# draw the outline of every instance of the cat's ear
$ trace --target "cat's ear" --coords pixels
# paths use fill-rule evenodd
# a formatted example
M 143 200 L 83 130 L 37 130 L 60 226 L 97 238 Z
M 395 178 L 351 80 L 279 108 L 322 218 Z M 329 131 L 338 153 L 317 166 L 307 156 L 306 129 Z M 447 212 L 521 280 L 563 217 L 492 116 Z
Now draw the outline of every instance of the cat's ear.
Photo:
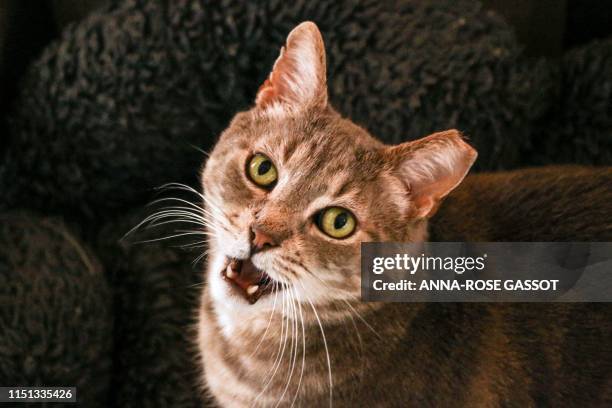
M 278 102 L 290 108 L 299 108 L 309 105 L 317 105 L 324 107 L 327 103 L 326 67 L 324 43 L 318 27 L 313 22 L 303 22 L 291 31 L 287 39 L 285 47 L 283 47 L 270 75 L 260 87 L 256 99 L 256 105 L 262 109 Z
M 408 189 L 408 193 L 412 203 L 415 217 L 420 218 L 429 218 L 435 213 L 442 199 L 460 184 L 476 159 L 477 151 L 464 141 L 460 132 L 456 130 L 448 130 L 439 132 L 418 140 L 401 144 L 389 148 L 390 159 L 397 175 L 404 183 Z

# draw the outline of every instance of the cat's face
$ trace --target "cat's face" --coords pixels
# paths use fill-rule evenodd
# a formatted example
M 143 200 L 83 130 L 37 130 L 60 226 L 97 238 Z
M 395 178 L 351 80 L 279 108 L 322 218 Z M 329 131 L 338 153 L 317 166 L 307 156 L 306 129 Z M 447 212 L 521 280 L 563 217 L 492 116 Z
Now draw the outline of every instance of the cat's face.
M 435 211 L 439 203 L 463 178 L 476 157 L 475 151 L 464 142 L 457 131 L 441 132 L 420 140 L 396 146 L 386 146 L 370 136 L 366 131 L 336 113 L 327 101 L 324 47 L 320 33 L 313 23 L 303 23 L 292 31 L 269 78 L 260 88 L 254 109 L 238 114 L 222 135 L 205 166 L 203 180 L 210 239 L 208 280 L 214 303 L 241 312 L 259 312 L 274 305 L 279 292 L 303 302 L 321 303 L 358 298 L 360 291 L 360 243 L 366 241 L 413 241 L 426 239 L 426 221 Z

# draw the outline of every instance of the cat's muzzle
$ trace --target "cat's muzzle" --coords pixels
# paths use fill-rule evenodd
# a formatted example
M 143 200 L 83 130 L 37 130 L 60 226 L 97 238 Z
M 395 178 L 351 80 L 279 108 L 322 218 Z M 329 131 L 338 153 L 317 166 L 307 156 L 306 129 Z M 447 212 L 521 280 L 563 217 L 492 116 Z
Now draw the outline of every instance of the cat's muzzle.
M 250 258 L 246 259 L 232 259 L 227 260 L 225 268 L 221 272 L 223 278 L 246 299 L 249 303 L 253 304 L 257 302 L 259 298 L 275 291 L 282 289 L 282 284 L 273 280 L 266 272 L 257 268 L 252 262 Z

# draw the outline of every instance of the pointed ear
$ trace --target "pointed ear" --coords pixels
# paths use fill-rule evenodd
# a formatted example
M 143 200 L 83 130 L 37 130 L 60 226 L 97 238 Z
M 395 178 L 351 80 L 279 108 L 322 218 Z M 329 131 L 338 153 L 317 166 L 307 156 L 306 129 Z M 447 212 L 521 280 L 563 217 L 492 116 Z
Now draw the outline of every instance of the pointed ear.
M 299 108 L 306 105 L 319 105 L 324 107 L 327 103 L 326 67 L 324 43 L 320 31 L 313 22 L 303 22 L 291 31 L 287 39 L 286 46 L 281 49 L 280 55 L 276 61 L 272 71 L 259 90 L 256 99 L 256 105 L 261 108 L 277 103 L 285 104 L 287 108 Z
M 389 148 L 388 152 L 396 174 L 408 188 L 416 218 L 428 218 L 434 215 L 442 199 L 460 184 L 476 159 L 478 152 L 464 141 L 459 131 L 455 130 L 449 130 L 442 132 L 435 133 L 425 138 L 395 146 Z

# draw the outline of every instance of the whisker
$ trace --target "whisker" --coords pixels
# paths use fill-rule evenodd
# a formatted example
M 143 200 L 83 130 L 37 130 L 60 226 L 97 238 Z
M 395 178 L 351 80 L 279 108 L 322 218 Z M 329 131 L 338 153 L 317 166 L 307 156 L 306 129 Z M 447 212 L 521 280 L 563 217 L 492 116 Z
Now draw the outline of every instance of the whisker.
M 346 299 L 341 299 L 355 314 L 369 330 L 370 330 L 382 341 L 382 337 L 361 315 Z M 357 302 L 361 300 L 351 293 L 345 290 L 337 289 L 341 293 L 348 296 L 353 300 Z M 327 287 L 327 284 L 317 275 L 313 274 L 314 277 L 319 280 L 323 286 Z
M 196 235 L 200 235 L 204 232 L 199 231 L 197 232 L 186 232 L 169 236 L 158 238 L 146 240 L 139 241 L 135 242 L 138 244 L 156 242 L 163 241 L 167 240 L 184 236 Z
M 265 330 L 253 352 L 250 354 L 249 359 L 254 355 L 255 355 L 257 351 L 261 345 L 269 329 L 276 307 L 278 295 L 278 284 L 275 280 L 273 283 L 274 287 L 273 290 L 275 293 L 274 301 L 272 310 Z
M 189 192 L 194 194 L 201 199 L 204 203 L 210 207 L 215 210 L 226 218 L 228 218 L 224 211 L 222 210 L 221 206 L 213 202 L 211 198 L 207 197 L 203 194 L 193 188 L 193 187 L 180 183 L 173 182 L 175 183 L 167 183 L 157 188 L 159 190 L 165 190 L 174 189 Z M 209 213 L 210 216 L 217 219 L 217 221 L 223 223 L 224 219 L 220 219 L 213 213 Z M 221 227 L 227 230 L 227 227 L 224 225 Z M 203 211 L 207 211 L 203 206 L 202 207 Z
M 160 203 L 170 201 L 175 201 L 180 202 L 184 204 L 186 204 L 190 207 L 180 207 L 183 208 L 191 208 L 195 210 L 200 211 L 204 208 L 203 207 L 183 199 L 175 197 L 163 197 L 165 198 L 160 198 L 155 200 L 151 202 L 148 206 L 152 206 L 157 204 Z
M 273 371 L 271 375 L 261 391 L 256 397 L 254 401 L 252 406 L 254 406 L 261 396 L 263 395 L 274 378 L 277 371 L 280 366 L 283 357 L 287 339 L 288 333 L 288 326 L 289 322 L 287 320 L 287 327 L 285 331 L 285 317 L 287 300 L 284 292 L 282 298 L 283 301 L 281 331 L 279 345 L 279 349 L 272 368 Z M 286 332 L 285 336 L 282 335 Z
M 206 224 L 203 224 L 199 221 L 197 221 L 189 219 L 177 219 L 158 222 L 156 221 L 150 223 L 145 229 L 149 229 L 160 226 L 169 224 L 178 223 L 190 224 L 207 227 L 206 226 Z M 167 218 L 168 217 L 163 217 L 159 219 Z
M 286 384 L 280 397 L 275 407 L 278 407 L 282 401 L 287 391 L 290 384 L 294 369 L 297 358 L 297 315 L 295 305 L 295 300 L 293 297 L 293 292 L 287 288 L 288 300 L 289 298 L 291 306 L 292 322 L 292 326 L 291 324 L 292 332 L 291 347 L 289 355 L 289 359 L 290 369 Z
M 207 249 L 206 251 L 204 251 L 196 258 L 195 259 L 192 263 L 192 267 L 194 267 L 195 269 L 196 264 L 206 256 L 210 253 L 209 252 Z
M 329 389 L 330 393 L 329 398 L 330 407 L 332 406 L 333 396 L 333 383 L 331 365 L 331 361 L 328 347 L 326 338 L 322 324 L 317 311 L 314 305 L 308 296 L 306 290 L 304 286 L 300 280 L 298 280 L 304 290 L 304 295 L 306 299 L 310 305 L 314 313 L 320 329 L 325 349 L 328 368 L 329 380 Z
M 197 151 L 203 154 L 208 158 L 210 157 L 210 153 L 209 153 L 198 147 L 190 143 L 188 143 L 189 146 L 193 148 Z
M 304 372 L 306 351 L 305 334 L 304 320 L 302 312 L 301 302 L 297 301 L 300 317 L 302 333 L 302 365 L 299 379 L 297 388 L 291 404 L 291 408 L 293 407 L 297 399 L 300 390 Z M 290 289 L 293 290 L 296 300 L 297 298 L 297 293 L 295 288 L 291 287 Z
M 203 195 L 192 187 L 185 184 L 180 183 L 176 182 L 172 182 L 161 185 L 155 189 L 157 190 L 162 190 L 175 189 L 189 192 L 193 193 L 202 198 L 203 198 Z
M 165 218 L 176 217 L 181 216 L 177 219 L 188 219 L 195 222 L 200 223 L 204 226 L 208 226 L 208 221 L 204 218 L 189 212 L 185 212 L 177 210 L 171 209 L 167 209 L 158 211 L 148 216 L 143 220 L 127 232 L 120 240 L 123 240 L 130 235 L 140 228 L 148 223 L 155 225 L 157 221 Z
M 213 214 L 208 214 L 203 210 L 197 213 L 192 209 L 188 207 L 176 206 L 170 206 L 162 209 L 148 216 L 145 220 L 150 220 L 164 216 L 180 215 L 189 218 L 201 221 L 206 224 L 210 221 L 216 221 L 221 222 L 221 219 L 217 219 Z

